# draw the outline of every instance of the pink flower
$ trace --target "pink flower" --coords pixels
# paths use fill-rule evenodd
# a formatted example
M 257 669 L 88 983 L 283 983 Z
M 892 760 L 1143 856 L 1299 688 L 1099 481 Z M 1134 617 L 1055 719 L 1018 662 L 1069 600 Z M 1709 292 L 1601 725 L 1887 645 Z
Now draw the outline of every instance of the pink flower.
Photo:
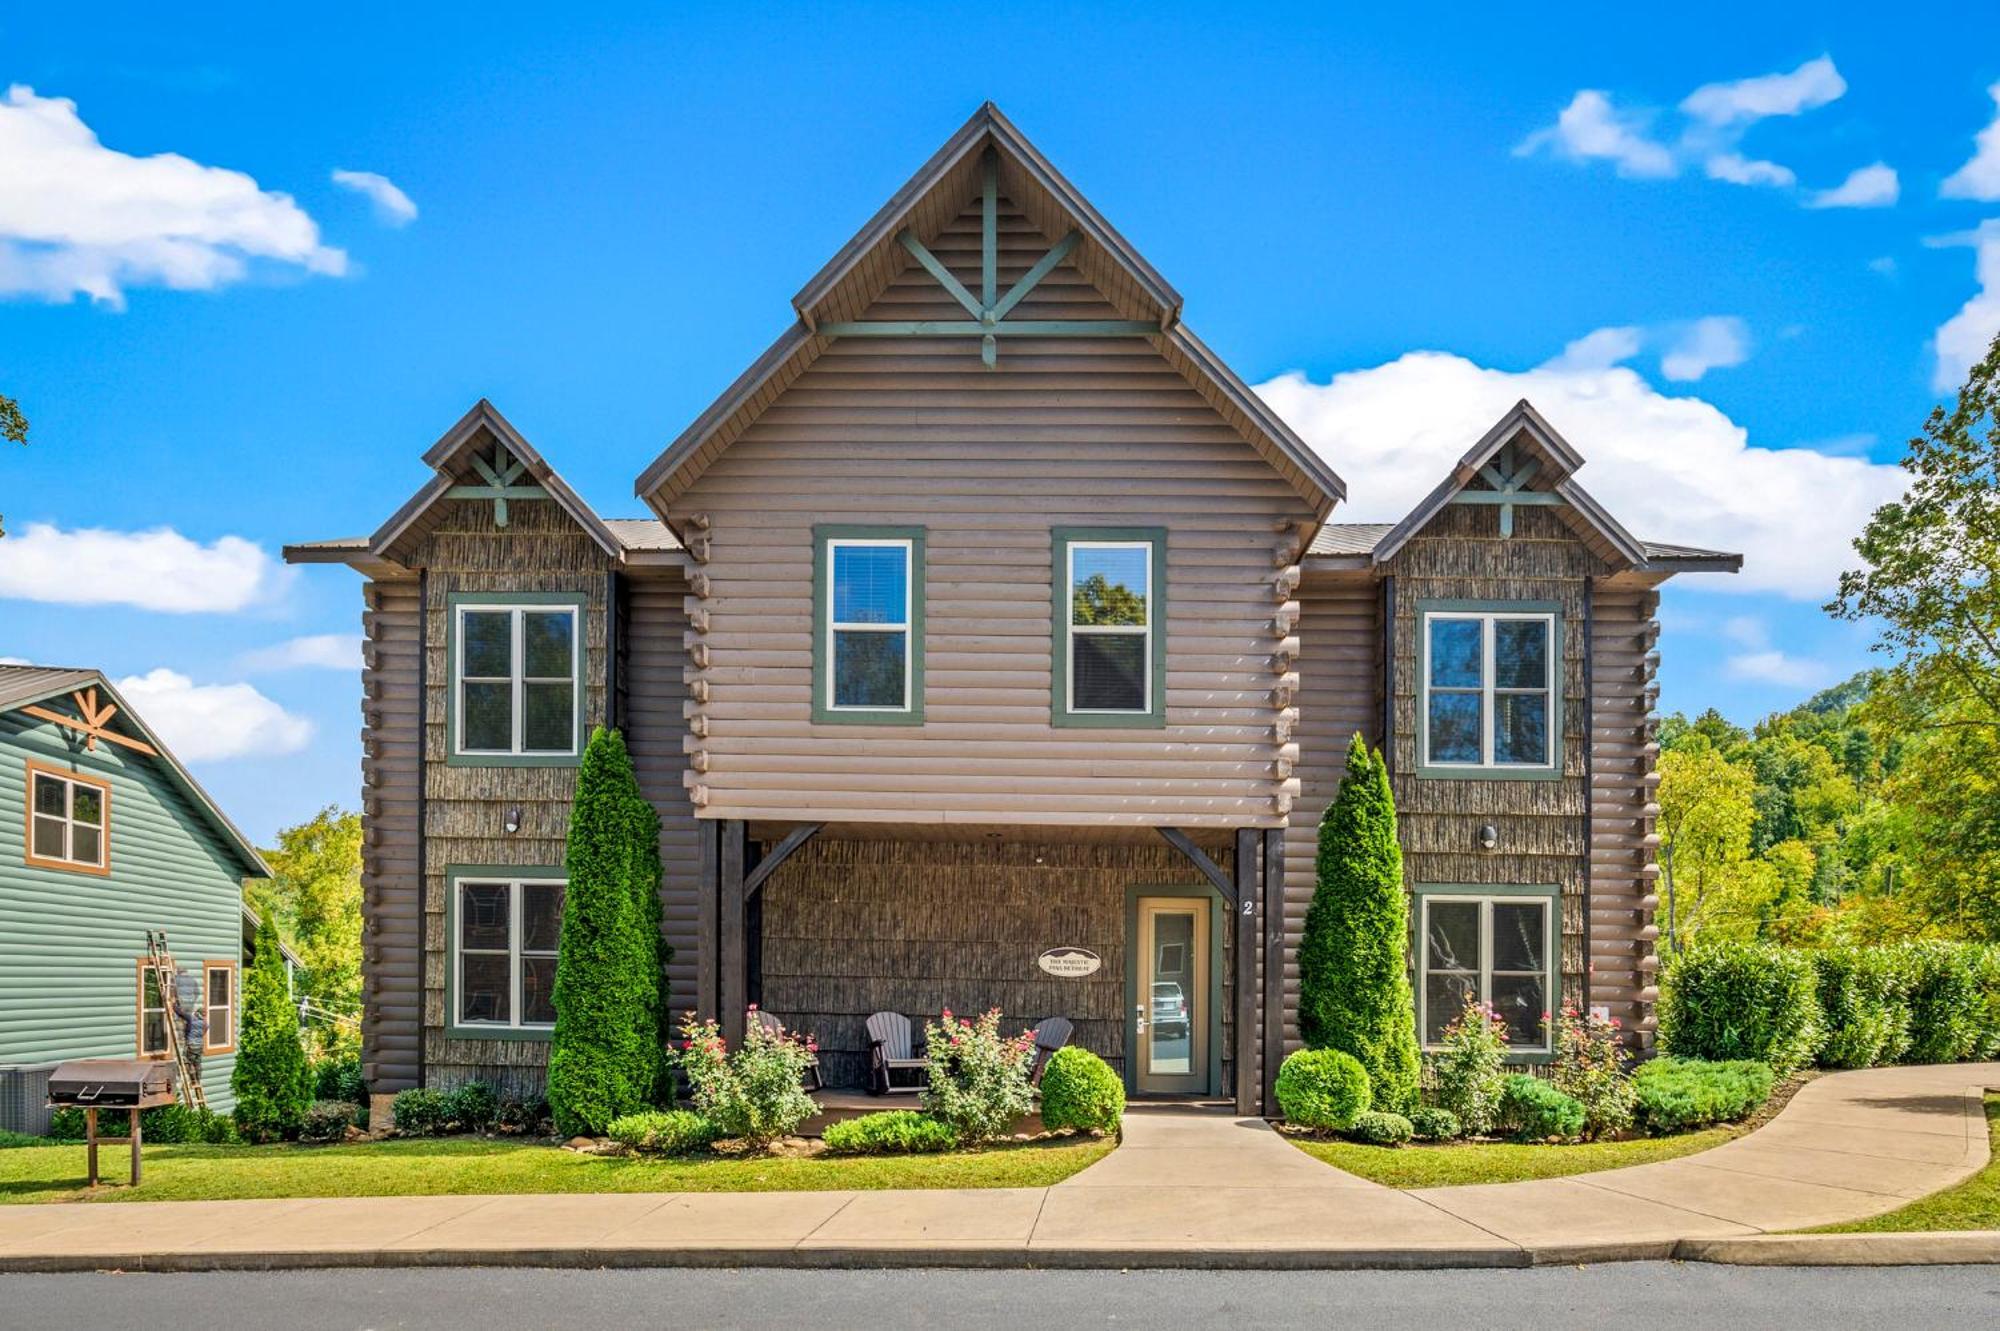
M 758 1004 L 754 1003 L 748 1003 L 746 1011 L 750 1012 L 755 1012 L 759 1010 Z

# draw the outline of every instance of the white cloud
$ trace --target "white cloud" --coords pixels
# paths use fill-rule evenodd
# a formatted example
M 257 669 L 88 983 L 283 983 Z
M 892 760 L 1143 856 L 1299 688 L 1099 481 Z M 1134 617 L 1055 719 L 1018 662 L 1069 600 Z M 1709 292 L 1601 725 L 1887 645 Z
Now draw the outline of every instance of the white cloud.
M 1744 553 L 1743 573 L 1701 582 L 1717 589 L 1778 592 L 1800 600 L 1822 600 L 1853 557 L 1849 543 L 1878 505 L 1903 493 L 1902 471 L 1862 459 L 1752 446 L 1745 431 L 1714 406 L 1697 398 L 1664 396 L 1628 367 L 1577 370 L 1546 366 L 1520 373 L 1486 368 L 1456 355 L 1426 350 L 1317 384 L 1294 372 L 1260 385 L 1258 391 L 1349 483 L 1352 500 L 1340 520 L 1395 521 L 1409 511 L 1485 431 L 1520 398 L 1528 398 L 1589 460 L 1579 479 L 1628 529 L 1645 538 Z
M 267 757 L 296 753 L 310 742 L 314 729 L 311 720 L 290 713 L 247 683 L 196 685 L 189 677 L 162 667 L 143 675 L 126 677 L 115 682 L 119 692 L 177 756 L 186 761 L 215 761 L 248 756 Z
M 361 194 L 370 200 L 379 220 L 396 227 L 404 226 L 417 217 L 419 209 L 408 195 L 385 176 L 373 172 L 336 169 L 331 174 L 332 183 Z
M 360 635 L 338 634 L 318 634 L 296 637 L 275 645 L 246 653 L 240 660 L 245 670 L 265 672 L 312 668 L 358 671 L 362 665 L 362 639 Z
M 2000 81 L 1989 87 L 1987 91 L 1996 103 L 1996 117 L 1975 136 L 1975 154 L 1957 171 L 1941 183 L 1940 193 L 1943 197 L 1975 199 L 1985 201 L 2000 201 Z
M 1723 636 L 1745 648 L 1756 650 L 1769 647 L 1769 634 L 1763 620 L 1753 615 L 1738 615 L 1727 618 L 1719 628 Z
M 1884 277 L 1894 277 L 1898 271 L 1898 262 L 1893 256 L 1880 256 L 1869 261 L 1867 265 L 1870 271 Z
M 1708 158 L 1704 165 L 1705 172 L 1709 178 L 1739 185 L 1787 187 L 1796 184 L 1796 175 L 1790 169 L 1772 161 L 1749 159 L 1734 151 L 1716 154 Z
M 1936 357 L 1933 386 L 1939 392 L 1956 392 L 1972 365 L 1984 358 L 1996 334 L 2000 334 L 2000 219 L 1988 219 L 1971 231 L 1926 239 L 1925 244 L 1935 247 L 1965 245 L 1975 249 L 1975 272 L 1980 288 L 1953 317 L 1940 326 L 1933 341 Z
M 78 115 L 74 101 L 39 96 L 28 86 L 14 85 L 0 103 L 0 286 L 0 293 L 62 301 L 78 294 L 121 308 L 127 286 L 158 285 L 176 289 L 208 289 L 242 279 L 254 259 L 335 275 L 346 271 L 346 254 L 321 243 L 317 224 L 287 194 L 265 190 L 247 173 L 204 165 L 174 152 L 138 157 L 106 147 Z
M 1823 663 L 1791 656 L 1776 648 L 1733 655 L 1725 662 L 1725 671 L 1731 678 L 1801 688 L 1817 687 L 1830 681 L 1830 673 Z
M 1619 175 L 1640 178 L 1661 178 L 1676 175 L 1679 168 L 1670 150 L 1645 133 L 1650 117 L 1647 113 L 1621 112 L 1613 107 L 1606 92 L 1587 89 L 1578 91 L 1554 124 L 1530 135 L 1513 150 L 1517 156 L 1528 156 L 1544 148 L 1571 161 L 1607 160 L 1614 163 Z
M 1598 329 L 1568 343 L 1560 354 L 1546 363 L 1542 368 L 1554 370 L 1602 370 L 1629 360 L 1638 354 L 1644 343 L 1644 330 L 1636 326 L 1612 326 Z
M 47 523 L 29 523 L 23 531 L 0 541 L 0 597 L 70 605 L 124 605 L 168 613 L 233 612 L 276 598 L 290 583 L 292 574 L 255 544 L 237 536 L 224 536 L 205 546 L 165 527 L 137 532 L 90 529 L 64 530 Z
M 13 656 L 0 656 L 0 665 L 19 666 L 28 666 L 34 663 L 25 658 Z
M 1698 382 L 1710 369 L 1736 366 L 1748 358 L 1750 344 L 1747 326 L 1742 319 L 1731 316 L 1711 316 L 1696 320 L 1684 328 L 1661 358 L 1661 371 L 1667 379 L 1677 382 Z
M 1693 119 L 1715 127 L 1748 125 L 1760 119 L 1777 116 L 1794 116 L 1827 104 L 1843 96 L 1848 86 L 1828 55 L 1809 60 L 1790 73 L 1772 74 L 1704 85 L 1685 97 L 1679 109 Z
M 1837 187 L 1812 192 L 1806 199 L 1804 206 L 1815 209 L 1842 208 L 1870 208 L 1891 206 L 1899 199 L 1900 185 L 1897 172 L 1885 163 L 1878 162 L 1855 170 Z

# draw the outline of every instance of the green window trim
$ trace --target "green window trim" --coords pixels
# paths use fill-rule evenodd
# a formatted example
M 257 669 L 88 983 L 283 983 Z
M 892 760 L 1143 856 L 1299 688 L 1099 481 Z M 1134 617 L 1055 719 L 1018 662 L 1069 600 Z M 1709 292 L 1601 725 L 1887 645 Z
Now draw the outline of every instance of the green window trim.
M 552 1039 L 554 1025 L 532 1025 L 488 1023 L 461 1023 L 458 1018 L 460 933 L 458 927 L 459 889 L 462 882 L 541 883 L 567 883 L 566 871 L 560 866 L 454 865 L 446 868 L 445 932 L 443 964 L 445 980 L 445 1037 L 455 1039 L 545 1042 Z M 517 937 L 510 937 L 510 955 L 518 957 L 520 949 Z M 518 921 L 519 911 L 518 903 L 511 907 L 513 917 Z M 518 971 L 514 999 L 518 1001 Z
M 1554 1060 L 1554 1015 L 1561 1007 L 1562 897 L 1560 886 L 1545 884 L 1419 884 L 1414 887 L 1411 917 L 1414 1003 L 1420 1049 L 1429 1054 L 1440 1048 L 1425 1041 L 1428 950 L 1425 934 L 1426 906 L 1433 899 L 1475 900 L 1485 904 L 1510 900 L 1537 900 L 1546 904 L 1543 978 L 1545 1003 L 1552 1019 L 1544 1025 L 1544 1048 L 1509 1048 L 1504 1061 L 1516 1065 L 1544 1064 Z M 1491 958 L 1490 911 L 1482 908 L 1480 983 L 1490 1002 Z
M 1125 1025 L 1122 1079 L 1128 1096 L 1137 1096 L 1137 1069 L 1140 1057 L 1139 1033 L 1136 1020 L 1139 1009 L 1149 1001 L 1139 991 L 1140 960 L 1139 953 L 1138 910 L 1140 899 L 1175 898 L 1203 901 L 1209 904 L 1207 984 L 1206 1004 L 1208 1011 L 1207 1095 L 1222 1094 L 1224 933 L 1231 914 L 1224 900 L 1211 884 L 1126 885 L 1124 906 L 1125 972 Z
M 1415 774 L 1419 779 L 1553 781 L 1563 778 L 1564 683 L 1565 679 L 1563 607 L 1555 601 L 1421 599 L 1416 604 L 1416 752 L 1419 758 Z M 1432 616 L 1546 616 L 1550 625 L 1548 726 L 1549 762 L 1540 765 L 1436 764 L 1429 762 L 1430 620 Z M 1490 708 L 1482 708 L 1482 746 L 1490 746 L 1494 717 Z M 1494 688 L 1490 682 L 1482 684 L 1483 695 L 1490 696 Z
M 922 726 L 924 719 L 925 671 L 925 527 L 817 523 L 813 528 L 812 639 L 812 683 L 811 722 L 818 724 Z M 907 708 L 834 707 L 832 703 L 830 638 L 831 634 L 832 544 L 841 541 L 906 541 L 909 548 L 909 605 L 907 631 Z
M 446 597 L 447 635 L 446 686 L 446 765 L 468 767 L 575 767 L 581 762 L 586 716 L 589 595 L 582 592 L 459 592 Z M 572 664 L 573 694 L 572 749 L 566 752 L 459 752 L 459 664 L 461 655 L 460 626 L 464 608 L 513 609 L 567 607 L 575 612 L 576 626 Z
M 1166 724 L 1167 618 L 1167 530 L 1159 527 L 1093 527 L 1059 526 L 1051 529 L 1051 725 L 1058 728 L 1164 728 Z M 1072 622 L 1070 550 L 1079 543 L 1144 544 L 1150 546 L 1147 614 L 1149 649 L 1147 656 L 1149 682 L 1147 710 L 1126 712 L 1074 711 L 1069 707 Z

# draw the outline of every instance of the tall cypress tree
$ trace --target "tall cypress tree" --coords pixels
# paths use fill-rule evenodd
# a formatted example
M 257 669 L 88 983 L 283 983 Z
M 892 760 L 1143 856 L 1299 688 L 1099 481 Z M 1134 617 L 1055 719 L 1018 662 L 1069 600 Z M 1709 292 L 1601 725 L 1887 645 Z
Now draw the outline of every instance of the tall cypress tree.
M 594 729 L 579 768 L 570 821 L 566 857 L 567 880 L 553 999 L 557 1014 L 549 1057 L 547 1095 L 558 1129 L 567 1134 L 600 1134 L 613 1118 L 648 1106 L 659 1081 L 661 982 L 657 904 L 647 906 L 645 882 L 650 865 L 655 904 L 658 879 L 657 822 L 649 838 L 637 808 L 644 803 L 625 743 L 619 731 Z
M 230 1080 L 236 1103 L 233 1113 L 238 1132 L 248 1140 L 260 1142 L 296 1137 L 312 1099 L 312 1080 L 300 1035 L 298 1013 L 291 1000 L 279 938 L 269 911 L 261 912 L 254 945 L 255 955 L 243 985 L 240 1037 Z
M 1353 1055 L 1368 1070 L 1378 1108 L 1404 1113 L 1417 1102 L 1419 1063 L 1408 964 L 1408 918 L 1394 806 L 1385 763 L 1356 735 L 1352 743 L 1345 776 L 1319 827 L 1316 892 L 1308 911 L 1299 952 L 1301 1033 L 1308 1047 L 1338 1049 Z

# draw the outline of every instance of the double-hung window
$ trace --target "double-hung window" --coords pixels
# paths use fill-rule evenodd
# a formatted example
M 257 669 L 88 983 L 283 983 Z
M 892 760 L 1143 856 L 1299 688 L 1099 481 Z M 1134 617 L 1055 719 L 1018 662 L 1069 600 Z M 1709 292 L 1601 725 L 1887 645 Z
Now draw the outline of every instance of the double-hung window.
M 235 998 L 237 967 L 233 961 L 210 961 L 205 964 L 205 1022 L 204 1053 L 230 1052 L 235 1046 Z
M 1422 709 L 1420 716 L 1422 755 L 1420 773 L 1434 776 L 1497 775 L 1552 775 L 1559 770 L 1560 710 L 1560 614 L 1554 605 L 1520 604 L 1503 609 L 1428 602 L 1420 607 Z
M 102 874 L 108 872 L 108 812 L 110 791 L 107 783 L 31 763 L 26 767 L 29 787 L 26 861 L 29 865 Z
M 561 764 L 574 762 L 580 748 L 584 606 L 581 595 L 558 594 L 532 597 L 453 597 L 451 604 L 451 759 L 468 764 Z
M 1053 535 L 1055 646 L 1052 720 L 1062 726 L 1160 725 L 1164 723 L 1164 532 L 1157 529 L 1103 529 L 1057 528 Z
M 140 960 L 138 967 L 138 1053 L 143 1057 L 165 1057 L 169 1052 L 166 1007 L 159 969 L 146 960 Z
M 489 1037 L 497 1033 L 544 1033 L 554 1026 L 555 1014 L 553 995 L 565 889 L 561 879 L 453 871 L 450 903 L 451 1033 L 461 1037 Z
M 923 583 L 924 535 L 921 528 L 816 527 L 815 585 L 814 714 L 815 721 L 884 724 L 918 724 L 923 712 Z
M 1426 1048 L 1440 1046 L 1448 1029 L 1474 1000 L 1495 1010 L 1505 1024 L 1508 1048 L 1518 1054 L 1549 1053 L 1549 1015 L 1558 982 L 1555 969 L 1558 894 L 1551 888 L 1521 888 L 1499 893 L 1487 888 L 1418 887 L 1419 962 L 1418 997 L 1420 1027 Z

